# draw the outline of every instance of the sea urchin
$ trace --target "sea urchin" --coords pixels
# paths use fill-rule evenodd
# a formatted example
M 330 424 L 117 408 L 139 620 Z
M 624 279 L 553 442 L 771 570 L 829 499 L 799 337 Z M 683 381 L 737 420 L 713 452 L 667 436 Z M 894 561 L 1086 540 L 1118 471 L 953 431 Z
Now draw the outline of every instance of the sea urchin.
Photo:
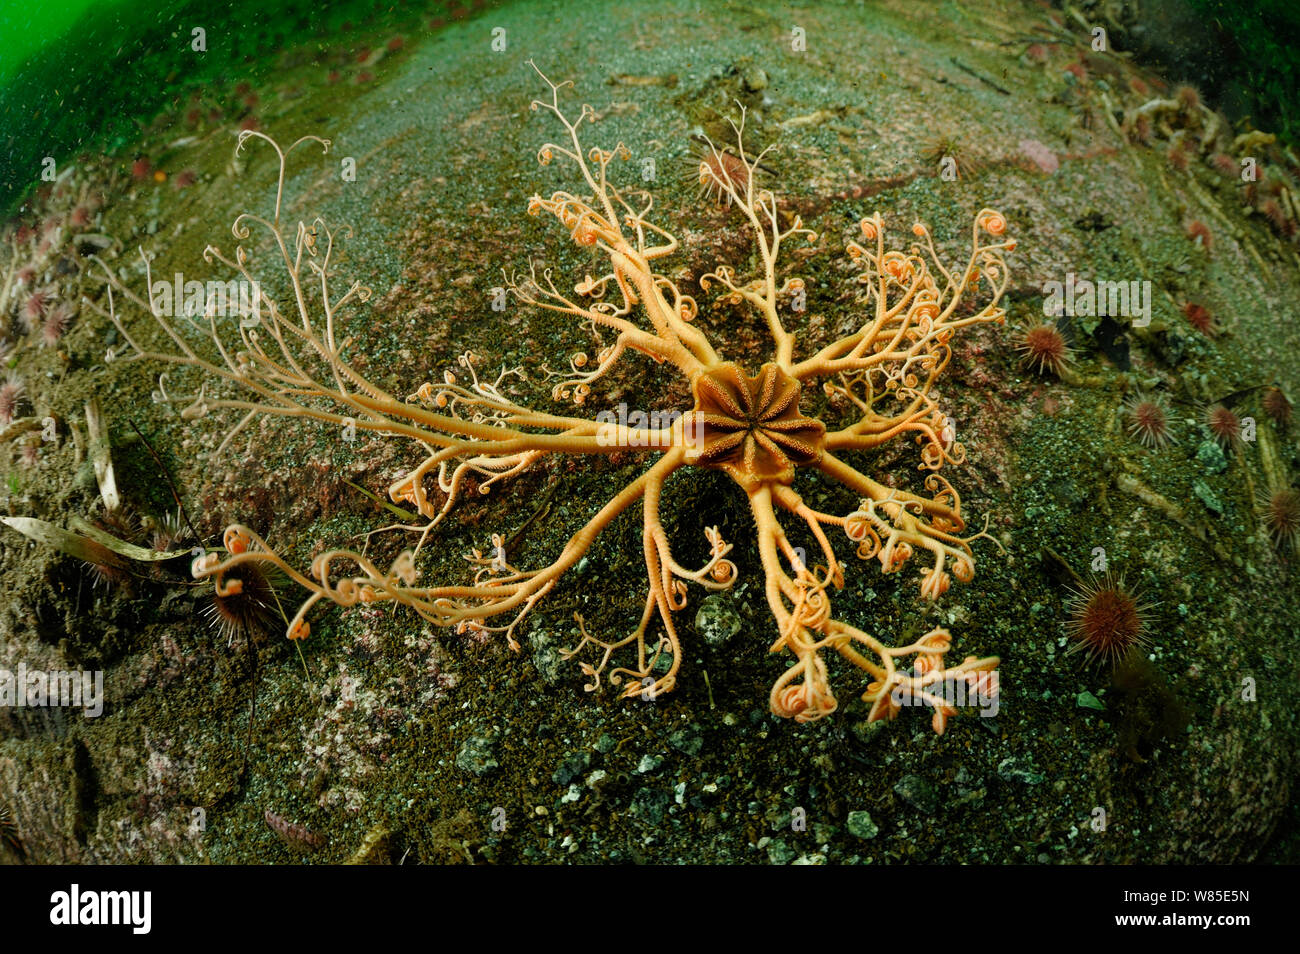
M 1137 393 L 1124 408 L 1129 422 L 1128 428 L 1131 435 L 1147 448 L 1161 449 L 1171 442 L 1168 413 L 1162 397 Z
M 1064 367 L 1068 364 L 1070 353 L 1064 337 L 1054 323 L 1041 323 L 1026 330 L 1015 348 L 1023 354 L 1022 361 L 1027 367 L 1034 368 L 1040 373 L 1050 372 L 1059 377 Z
M 1214 440 L 1221 446 L 1225 448 L 1239 444 L 1241 431 L 1240 420 L 1237 414 L 1223 404 L 1219 403 L 1208 407 L 1205 413 L 1205 424 Z
M 1127 588 L 1122 578 L 1116 580 L 1108 573 L 1104 578 L 1082 583 L 1066 603 L 1071 615 L 1068 626 L 1073 642 L 1067 653 L 1085 653 L 1089 663 L 1117 664 L 1133 651 L 1147 643 L 1144 626 L 1149 605 L 1141 603 L 1136 595 Z
M 1263 523 L 1276 545 L 1296 548 L 1300 543 L 1300 492 L 1291 487 L 1279 487 L 1261 495 L 1260 502 Z
M 231 568 L 215 586 L 209 603 L 203 610 L 204 615 L 230 646 L 238 635 L 253 638 L 271 630 L 281 618 L 275 584 L 266 570 L 254 563 L 244 563 Z

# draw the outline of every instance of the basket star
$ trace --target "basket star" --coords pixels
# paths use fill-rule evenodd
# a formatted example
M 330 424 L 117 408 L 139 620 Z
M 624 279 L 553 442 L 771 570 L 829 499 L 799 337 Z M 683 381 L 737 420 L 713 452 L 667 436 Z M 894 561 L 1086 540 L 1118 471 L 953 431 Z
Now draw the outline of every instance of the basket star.
M 647 585 L 640 623 L 622 637 L 593 633 L 578 615 L 580 639 L 571 649 L 594 691 L 606 677 L 629 697 L 672 690 L 683 661 L 676 616 L 687 604 L 690 586 L 723 591 L 739 576 L 719 527 L 703 527 L 709 555 L 701 567 L 682 566 L 661 518 L 666 480 L 682 468 L 712 469 L 728 475 L 748 502 L 775 638 L 771 648 L 792 659 L 769 693 L 772 712 L 806 722 L 836 711 L 825 655 L 834 652 L 870 677 L 864 694 L 873 718 L 892 718 L 908 703 L 930 706 L 936 732 L 954 715 L 949 683 L 990 695 L 997 691 L 997 656 L 944 664 L 953 636 L 940 628 L 898 647 L 837 617 L 830 599 L 845 579 L 834 537 L 890 574 L 921 557 L 919 596 L 930 601 L 974 575 L 974 557 L 959 496 L 940 470 L 965 458 L 934 387 L 950 361 L 952 337 L 968 326 L 1005 321 L 1000 301 L 1009 279 L 1004 255 L 1014 249 L 1002 214 L 987 208 L 974 215 L 969 254 L 944 264 L 925 225 L 915 224 L 907 248 L 894 248 L 880 213 L 863 218 L 846 252 L 858 268 L 861 310 L 850 333 L 815 350 L 805 341 L 790 301 L 807 286 L 783 264 L 786 245 L 818 239 L 796 216 L 786 216 L 755 173 L 764 155 L 746 152 L 742 109 L 734 149 L 699 164 L 708 186 L 739 216 L 752 243 L 752 277 L 723 264 L 699 278 L 700 291 L 756 317 L 770 340 L 769 355 L 729 355 L 694 322 L 700 307 L 662 263 L 679 251 L 679 240 L 655 221 L 653 195 L 610 181 L 611 166 L 632 156 L 626 145 L 588 149 L 581 138 L 597 113 L 584 103 L 573 118 L 560 104 L 564 88 L 538 72 L 550 91 L 531 106 L 560 124 L 564 135 L 537 150 L 540 163 L 564 162 L 576 175 L 574 190 L 532 196 L 527 212 L 553 217 L 576 245 L 590 250 L 597 273 L 565 287 L 549 267 L 506 276 L 506 287 L 522 305 L 563 315 L 592 337 L 592 351 L 570 354 L 567 371 L 552 372 L 551 400 L 577 410 L 529 408 L 511 398 L 521 367 L 482 377 L 470 353 L 441 377 L 393 395 L 365 377 L 346 356 L 352 340 L 337 337 L 343 314 L 370 294 L 358 281 L 335 294 L 335 248 L 347 227 L 281 220 L 286 158 L 297 146 L 329 143 L 309 136 L 284 150 L 263 132 L 242 132 L 239 145 L 261 139 L 277 150 L 281 172 L 273 215 L 240 215 L 233 231 L 241 241 L 257 226 L 275 240 L 265 261 L 239 245 L 232 255 L 210 246 L 205 255 L 259 288 L 254 318 L 234 322 L 203 316 L 209 349 L 105 267 L 110 293 L 107 311 L 126 341 L 118 355 L 197 371 L 202 386 L 185 392 L 162 376 L 156 398 L 181 404 L 188 419 L 227 409 L 239 415 L 224 442 L 258 416 L 285 416 L 408 443 L 419 458 L 388 487 L 389 499 L 419 511 L 420 521 L 375 530 L 417 536 L 386 569 L 361 550 L 325 548 L 302 573 L 247 526 L 228 528 L 229 547 L 195 559 L 193 575 L 225 586 L 239 565 L 252 561 L 277 565 L 309 593 L 286 630 L 290 639 L 307 638 L 314 605 L 397 604 L 461 633 L 499 634 L 516 650 L 520 625 L 617 517 L 640 504 Z M 646 467 L 597 507 L 545 567 L 514 567 L 500 532 L 468 556 L 472 580 L 435 585 L 423 579 L 421 555 L 433 532 L 468 490 L 483 494 L 550 459 L 617 454 L 642 454 Z M 641 428 L 582 415 L 601 379 L 631 354 L 675 369 L 690 386 L 693 407 Z M 924 493 L 884 486 L 853 464 L 898 439 L 918 444 Z M 799 470 L 850 489 L 861 503 L 848 515 L 810 507 L 793 486 Z M 152 315 L 173 346 L 160 351 L 142 345 L 118 314 L 113 294 Z M 819 389 L 849 420 L 838 427 L 808 415 L 805 398 Z M 819 554 L 811 566 L 787 535 L 787 521 L 806 530 Z

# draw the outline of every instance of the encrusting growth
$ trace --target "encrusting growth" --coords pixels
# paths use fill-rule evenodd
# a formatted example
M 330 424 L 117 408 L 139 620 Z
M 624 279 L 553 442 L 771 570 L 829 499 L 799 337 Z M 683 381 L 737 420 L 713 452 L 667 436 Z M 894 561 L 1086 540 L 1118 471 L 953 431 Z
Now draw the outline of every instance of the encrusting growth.
M 891 250 L 880 214 L 861 220 L 861 243 L 849 243 L 867 303 L 857 330 L 810 355 L 797 355 L 799 340 L 782 315 L 781 300 L 804 287 L 801 278 L 781 275 L 781 253 L 791 240 L 816 240 L 797 218 L 785 220 L 772 191 L 756 186 L 758 157 L 745 154 L 742 113 L 735 152 L 699 164 L 712 189 L 742 215 L 753 243 L 757 274 L 746 280 L 724 265 L 700 278 L 700 288 L 752 309 L 771 335 L 771 355 L 757 368 L 725 357 L 694 323 L 698 305 L 659 265 L 680 243 L 650 219 L 653 197 L 609 182 L 611 163 L 631 157 L 627 147 L 584 148 L 579 128 L 596 120 L 589 104 L 572 121 L 560 107 L 561 84 L 544 77 L 551 95 L 531 105 L 557 119 L 565 135 L 537 152 L 542 164 L 565 159 L 580 176 L 579 191 L 532 197 L 527 212 L 554 216 L 576 244 L 597 250 L 608 271 L 565 290 L 547 269 L 507 278 L 508 288 L 521 303 L 568 316 L 595 336 L 595 359 L 576 353 L 553 389 L 554 400 L 586 404 L 593 386 L 631 351 L 675 368 L 690 384 L 695 406 L 669 423 L 641 428 L 519 406 L 502 392 L 506 369 L 494 381 L 480 376 L 469 353 L 439 383 L 422 383 L 406 397 L 387 393 L 350 366 L 336 332 L 343 307 L 366 300 L 369 290 L 354 282 L 337 298 L 331 288 L 337 230 L 320 219 L 287 227 L 280 219 L 286 154 L 302 143 L 329 144 L 310 136 L 283 150 L 260 131 L 239 134 L 271 143 L 281 162 L 274 216 L 240 215 L 233 227 L 241 241 L 255 225 L 272 236 L 284 301 L 268 296 L 263 282 L 248 321 L 201 321 L 217 357 L 202 356 L 169 318 L 110 276 L 109 310 L 133 358 L 190 366 L 229 386 L 180 397 L 160 381 L 159 399 L 182 402 L 186 419 L 229 408 L 243 416 L 227 438 L 258 415 L 285 415 L 410 440 L 425 457 L 388 489 L 391 500 L 417 508 L 425 522 L 384 529 L 419 533 L 418 542 L 385 570 L 360 551 L 328 549 L 302 575 L 246 526 L 228 528 L 225 550 L 195 559 L 194 574 L 227 586 L 247 562 L 275 565 L 310 593 L 287 629 L 291 639 L 308 635 L 307 613 L 317 604 L 398 603 L 459 632 L 501 633 L 513 649 L 520 624 L 614 519 L 640 501 L 647 591 L 639 625 L 621 639 L 591 634 L 579 617 L 582 639 L 567 655 L 582 655 L 590 691 L 606 676 L 629 696 L 673 689 L 683 655 L 674 615 L 686 605 L 689 583 L 716 591 L 732 586 L 738 573 L 718 528 L 704 528 L 711 556 L 696 570 L 679 564 L 659 515 L 665 480 L 684 467 L 713 468 L 728 474 L 748 497 L 767 600 L 779 634 L 772 647 L 795 658 L 770 691 L 773 712 L 807 722 L 835 711 L 824 653 L 832 650 L 867 673 L 871 719 L 895 716 L 903 705 L 930 705 L 936 732 L 953 716 L 952 687 L 992 696 L 997 690 L 996 656 L 944 667 L 952 636 L 941 628 L 897 648 L 834 616 L 829 595 L 845 578 L 828 530 L 845 534 L 861 559 L 878 559 L 884 573 L 897 571 L 915 555 L 926 557 L 919 594 L 930 601 L 975 573 L 972 553 L 958 494 L 938 471 L 965 456 L 932 391 L 951 357 L 950 340 L 962 327 L 1005 320 L 999 301 L 1007 285 L 1005 220 L 988 208 L 975 217 L 969 258 L 950 268 L 941 263 L 927 228 L 917 223 L 909 251 Z M 545 568 L 518 569 L 501 556 L 473 555 L 474 579 L 467 585 L 428 585 L 420 579 L 420 552 L 429 535 L 474 480 L 480 493 L 554 455 L 601 455 L 630 450 L 652 456 L 650 465 L 595 512 Z M 927 496 L 887 487 L 854 468 L 849 459 L 903 436 L 918 442 Z M 822 512 L 809 505 L 791 485 L 798 469 L 814 470 L 855 492 L 862 504 L 847 516 Z M 113 290 L 152 314 L 178 350 L 160 353 L 141 346 L 115 312 Z M 855 411 L 855 421 L 837 429 L 803 414 L 800 404 L 807 389 L 819 386 Z M 788 539 L 782 518 L 807 527 L 821 554 L 810 566 Z M 253 256 L 239 246 L 232 257 L 211 246 L 205 255 L 253 282 Z M 611 658 L 626 647 L 635 660 L 611 670 Z

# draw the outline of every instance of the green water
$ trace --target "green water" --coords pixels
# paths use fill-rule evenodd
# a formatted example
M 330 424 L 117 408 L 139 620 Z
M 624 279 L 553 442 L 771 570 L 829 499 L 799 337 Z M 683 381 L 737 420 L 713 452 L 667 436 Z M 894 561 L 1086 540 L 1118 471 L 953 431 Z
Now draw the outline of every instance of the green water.
M 365 24 L 378 16 L 397 20 L 424 15 L 424 5 L 353 0 L 323 6 L 306 0 L 239 0 L 219 6 L 203 0 L 163 0 L 146 4 L 126 0 L 93 3 L 83 0 L 60 3 L 1 0 L 0 5 L 0 215 L 14 210 L 37 180 L 46 155 L 61 161 L 82 152 L 115 152 L 137 139 L 141 130 L 159 111 L 206 84 L 245 80 L 254 84 L 272 70 L 279 51 L 313 37 L 336 44 L 345 23 Z M 204 50 L 195 50 L 195 29 L 202 29 Z
M 56 39 L 65 35 L 87 10 L 96 5 L 92 0 L 67 0 L 61 3 L 44 2 L 35 4 L 21 0 L 0 0 L 0 84 L 5 83 L 21 64 Z

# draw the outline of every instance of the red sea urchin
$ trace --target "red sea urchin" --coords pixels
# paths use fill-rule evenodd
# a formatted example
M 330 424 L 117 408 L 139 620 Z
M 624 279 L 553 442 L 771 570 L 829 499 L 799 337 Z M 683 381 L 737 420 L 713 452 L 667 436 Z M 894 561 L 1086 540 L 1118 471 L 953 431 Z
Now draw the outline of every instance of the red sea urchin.
M 161 552 L 168 552 L 178 547 L 183 546 L 190 535 L 186 524 L 187 522 L 179 506 L 174 514 L 168 512 L 155 519 L 150 542 L 152 549 Z
M 9 372 L 0 384 L 0 425 L 7 426 L 17 417 L 19 408 L 25 400 L 26 392 L 25 386 L 19 377 L 13 372 Z
M 94 588 L 109 592 L 120 589 L 129 593 L 133 591 L 132 573 L 126 568 L 126 561 L 108 548 L 98 547 L 103 557 L 99 560 L 88 559 L 83 562 L 91 577 Z M 91 522 L 95 527 L 120 541 L 131 543 L 137 542 L 139 523 L 133 511 L 126 506 L 105 512 Z
M 1184 172 L 1189 168 L 1190 160 L 1190 153 L 1187 146 L 1183 142 L 1179 141 L 1172 144 L 1167 150 L 1166 157 L 1170 167 L 1176 171 Z
M 42 345 L 49 347 L 56 346 L 71 324 L 74 316 L 73 308 L 66 303 L 61 303 L 47 313 L 41 327 Z
M 1046 63 L 1049 58 L 1049 52 L 1047 47 L 1040 43 L 1031 43 L 1026 48 L 1024 52 L 1025 58 L 1032 63 L 1041 64 Z
M 1127 588 L 1123 579 L 1116 580 L 1108 573 L 1104 578 L 1082 583 L 1066 603 L 1071 615 L 1068 626 L 1073 643 L 1066 652 L 1086 654 L 1088 662 L 1114 666 L 1135 650 L 1147 643 L 1144 627 L 1150 604 L 1139 603 L 1139 598 Z
M 19 319 L 25 331 L 29 333 L 37 328 L 49 309 L 54 299 L 53 293 L 49 288 L 33 290 L 24 301 L 19 315 Z
M 1158 450 L 1171 443 L 1168 413 L 1162 397 L 1137 393 L 1125 406 L 1129 433 L 1147 448 Z
M 1191 326 L 1208 337 L 1213 337 L 1216 331 L 1213 317 L 1205 306 L 1195 302 L 1186 302 L 1181 309 Z
M 1277 424 L 1284 427 L 1289 424 L 1292 414 L 1292 404 L 1280 387 L 1270 386 L 1263 390 L 1261 402 L 1264 412 Z
M 1278 487 L 1261 495 L 1259 500 L 1263 524 L 1276 545 L 1280 547 L 1286 546 L 1294 549 L 1300 546 L 1300 492 L 1292 487 Z
M 1207 253 L 1211 251 L 1213 242 L 1211 231 L 1205 223 L 1199 220 L 1194 220 L 1186 224 L 1186 233 L 1189 240 L 1198 245 Z
M 1205 413 L 1205 424 L 1215 442 L 1223 447 L 1236 446 L 1240 441 L 1241 427 L 1238 415 L 1223 404 L 1219 403 L 1208 407 Z
M 1228 154 L 1219 152 L 1214 154 L 1211 161 L 1211 165 L 1219 172 L 1224 175 L 1231 178 L 1235 178 L 1240 174 L 1241 168 L 1238 160 L 1234 157 Z
M 1131 137 L 1134 141 L 1144 145 L 1149 145 L 1152 138 L 1153 132 L 1150 120 L 1145 116 L 1138 116 L 1134 121 L 1130 130 Z
M 1274 228 L 1280 230 L 1284 229 L 1288 220 L 1284 211 L 1277 199 L 1270 197 L 1262 200 L 1258 206 L 1258 210 L 1269 222 Z
M 1041 323 L 1026 330 L 1015 347 L 1022 353 L 1022 361 L 1028 368 L 1035 368 L 1040 373 L 1050 372 L 1059 377 L 1062 371 L 1069 361 L 1070 352 L 1064 337 L 1054 323 Z
M 1174 97 L 1180 109 L 1185 113 L 1193 113 L 1200 107 L 1201 97 L 1198 91 L 1190 85 L 1183 85 L 1176 89 Z

